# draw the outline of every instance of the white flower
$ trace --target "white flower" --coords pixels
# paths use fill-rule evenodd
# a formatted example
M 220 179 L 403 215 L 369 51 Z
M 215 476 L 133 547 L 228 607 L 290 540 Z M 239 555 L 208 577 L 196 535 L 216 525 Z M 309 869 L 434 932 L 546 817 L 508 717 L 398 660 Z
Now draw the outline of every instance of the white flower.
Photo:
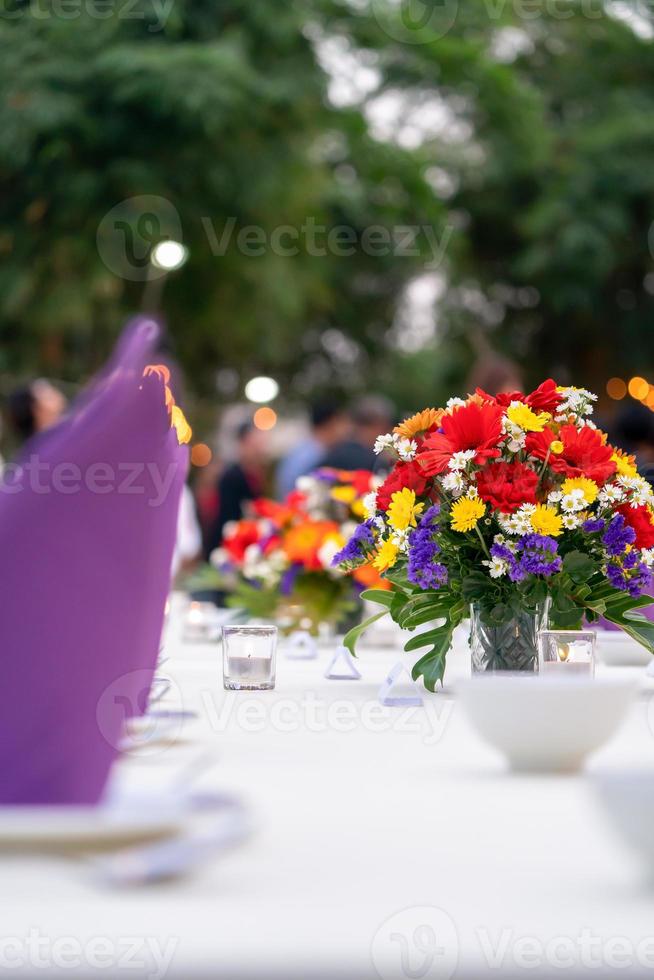
M 472 499 L 477 499 L 478 495 L 477 486 L 470 486 L 466 493 L 467 498 Z
M 536 509 L 534 505 L 524 505 L 514 514 L 512 522 L 514 533 L 521 535 L 532 533 L 533 529 L 531 522 L 531 515 Z
M 408 550 L 409 542 L 409 534 L 408 530 L 399 530 L 393 529 L 391 537 L 393 542 L 402 552 L 406 552 Z
M 372 491 L 364 496 L 362 500 L 362 504 L 367 518 L 371 518 L 375 516 L 377 510 L 376 491 Z
M 562 500 L 563 495 L 562 491 L 558 490 L 559 491 L 551 491 L 548 495 L 548 502 L 553 504 L 558 502 Z
M 524 448 L 526 440 L 526 433 L 522 431 L 519 435 L 510 439 L 507 444 L 507 449 L 512 453 L 520 452 Z
M 641 559 L 644 564 L 648 567 L 652 567 L 654 564 L 654 548 L 652 549 L 643 549 L 641 552 Z
M 582 517 L 574 513 L 565 513 L 561 515 L 563 527 L 569 530 L 573 530 L 580 526 L 582 522 Z
M 418 447 L 416 441 L 405 438 L 399 438 L 396 444 L 396 448 L 399 455 L 402 460 L 408 462 L 414 459 Z
M 395 448 L 397 437 L 391 433 L 389 433 L 378 436 L 374 445 L 374 450 L 375 454 L 380 454 L 385 451 Z
M 449 470 L 456 471 L 465 469 L 467 465 L 476 455 L 476 450 L 472 449 L 454 453 L 448 463 Z
M 332 560 L 337 553 L 341 550 L 341 546 L 337 540 L 332 538 L 325 541 L 320 548 L 317 553 L 318 558 L 321 564 L 324 569 L 332 569 Z
M 489 568 L 490 577 L 494 579 L 498 578 L 507 573 L 508 565 L 506 561 L 500 558 L 492 558 L 494 559 L 481 561 L 483 565 Z
M 586 505 L 585 495 L 582 489 L 574 489 L 561 497 L 561 510 L 568 512 L 573 512 L 583 510 Z
M 518 513 L 529 516 L 534 513 L 535 513 L 536 509 L 536 505 L 532 504 L 523 504 L 519 509 Z
M 466 400 L 456 397 L 448 399 L 446 406 L 447 410 L 451 412 L 454 408 L 462 407 L 466 405 Z
M 462 495 L 465 490 L 465 481 L 463 476 L 459 471 L 446 474 L 442 480 L 442 484 L 445 490 L 452 494 L 456 498 Z
M 256 562 L 260 557 L 262 553 L 260 548 L 258 544 L 253 543 L 246 548 L 244 552 L 244 562 Z
M 608 484 L 600 492 L 598 496 L 598 502 L 600 506 L 606 506 L 614 503 L 623 501 L 625 496 L 624 490 L 616 485 Z

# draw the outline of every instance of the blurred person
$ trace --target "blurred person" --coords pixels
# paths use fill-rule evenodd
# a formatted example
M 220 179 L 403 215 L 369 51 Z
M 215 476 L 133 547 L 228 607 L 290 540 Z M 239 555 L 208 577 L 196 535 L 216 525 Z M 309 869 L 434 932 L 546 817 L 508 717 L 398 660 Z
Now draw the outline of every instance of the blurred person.
M 374 447 L 377 437 L 390 431 L 394 424 L 395 409 L 389 399 L 379 395 L 370 395 L 362 398 L 355 405 L 351 413 L 351 431 L 348 437 L 339 442 L 330 449 L 323 460 L 322 465 L 336 469 L 351 470 L 363 469 L 374 470 L 378 462 Z
M 59 421 L 67 406 L 66 397 L 53 385 L 45 379 L 38 379 L 27 385 L 16 389 L 9 394 L 7 404 L 7 414 L 11 430 L 22 444 L 34 435 L 47 429 Z
M 277 493 L 280 499 L 284 499 L 294 488 L 297 479 L 320 466 L 330 450 L 344 439 L 348 432 L 350 423 L 346 413 L 335 401 L 325 400 L 312 404 L 310 412 L 311 432 L 309 436 L 291 449 L 281 461 L 277 470 Z
M 206 542 L 205 549 L 207 555 L 220 544 L 224 527 L 228 522 L 240 520 L 244 512 L 244 504 L 262 495 L 264 487 L 265 471 L 265 435 L 249 420 L 237 428 L 237 460 L 225 469 L 218 482 L 218 510 L 216 519 Z
M 195 469 L 192 486 L 195 501 L 196 511 L 205 543 L 217 520 L 219 504 L 218 485 L 222 470 L 222 462 L 215 454 L 207 465 Z
M 524 380 L 520 368 L 511 360 L 501 355 L 489 351 L 487 354 L 480 355 L 475 362 L 468 377 L 466 391 L 473 393 L 478 388 L 491 395 L 524 391 Z

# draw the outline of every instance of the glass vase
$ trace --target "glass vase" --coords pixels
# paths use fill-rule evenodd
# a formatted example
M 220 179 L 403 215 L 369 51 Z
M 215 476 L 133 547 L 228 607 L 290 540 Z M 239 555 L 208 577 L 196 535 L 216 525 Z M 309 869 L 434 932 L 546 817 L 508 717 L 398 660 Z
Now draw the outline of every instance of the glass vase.
M 536 606 L 518 611 L 512 610 L 509 617 L 499 622 L 491 619 L 487 611 L 476 603 L 471 604 L 471 623 L 470 642 L 473 673 L 488 671 L 506 671 L 539 672 L 539 631 L 548 627 L 550 600 L 548 599 Z

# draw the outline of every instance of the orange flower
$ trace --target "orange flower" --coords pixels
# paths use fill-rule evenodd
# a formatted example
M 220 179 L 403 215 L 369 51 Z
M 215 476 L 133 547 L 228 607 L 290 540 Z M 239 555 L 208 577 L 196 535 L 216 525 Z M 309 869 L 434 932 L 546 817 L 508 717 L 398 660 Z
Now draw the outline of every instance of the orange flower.
M 291 528 L 285 533 L 283 542 L 285 554 L 292 563 L 298 563 L 310 570 L 322 570 L 322 564 L 318 556 L 319 550 L 329 537 L 338 537 L 340 533 L 339 525 L 335 522 L 329 521 L 309 521 Z
M 443 415 L 443 409 L 437 410 L 433 408 L 428 408 L 406 419 L 400 424 L 394 428 L 393 432 L 398 435 L 405 438 L 411 439 L 416 436 L 436 428 L 439 424 Z
M 371 588 L 387 590 L 391 587 L 389 581 L 381 577 L 378 571 L 370 564 L 358 567 L 352 571 L 352 576 L 356 582 L 365 588 Z

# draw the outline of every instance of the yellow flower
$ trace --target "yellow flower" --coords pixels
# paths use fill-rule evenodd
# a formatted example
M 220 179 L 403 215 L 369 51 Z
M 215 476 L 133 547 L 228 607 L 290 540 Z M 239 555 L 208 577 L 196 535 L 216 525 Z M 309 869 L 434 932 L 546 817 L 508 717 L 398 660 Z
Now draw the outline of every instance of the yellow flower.
M 192 431 L 182 411 L 177 405 L 173 405 L 171 409 L 171 424 L 176 430 L 178 440 L 180 444 L 184 444 L 190 442 L 192 435 Z
M 357 496 L 355 488 L 352 486 L 345 485 L 343 486 L 336 486 L 331 491 L 331 496 L 334 500 L 348 504 L 351 504 Z
M 452 528 L 457 531 L 462 532 L 466 532 L 471 530 L 476 526 L 478 521 L 486 513 L 486 507 L 484 503 L 477 498 L 462 497 L 452 505 L 450 518 Z
M 550 444 L 550 452 L 556 454 L 561 454 L 564 450 L 564 444 L 559 440 L 553 440 Z
M 399 548 L 390 538 L 382 542 L 372 563 L 373 567 L 381 573 L 394 565 L 397 559 Z
M 354 515 L 363 519 L 366 518 L 367 514 L 366 509 L 364 505 L 363 500 L 359 498 L 351 504 L 351 510 Z
M 405 530 L 411 527 L 416 527 L 417 523 L 416 518 L 424 508 L 424 503 L 416 504 L 416 492 L 406 487 L 401 490 L 393 493 L 391 499 L 390 505 L 386 513 L 390 524 L 395 530 Z
M 428 408 L 406 419 L 399 425 L 394 428 L 393 432 L 397 435 L 409 439 L 428 430 L 439 423 L 443 415 L 443 411 L 432 408 Z
M 542 535 L 546 535 L 556 537 L 562 533 L 562 519 L 553 508 L 545 505 L 539 504 L 534 512 L 531 516 L 531 524 L 534 532 Z
M 551 418 L 550 414 L 546 412 L 535 413 L 526 404 L 518 404 L 520 405 L 510 406 L 507 410 L 507 417 L 512 423 L 527 432 L 542 432 Z
M 638 475 L 637 469 L 634 456 L 628 455 L 621 450 L 615 449 L 612 455 L 611 460 L 616 464 L 617 470 L 617 475 L 622 476 L 633 477 Z
M 583 491 L 585 502 L 590 505 L 595 501 L 598 495 L 599 488 L 593 480 L 582 477 L 577 478 L 569 478 L 565 480 L 561 488 L 563 493 L 568 494 L 575 490 L 579 490 Z

